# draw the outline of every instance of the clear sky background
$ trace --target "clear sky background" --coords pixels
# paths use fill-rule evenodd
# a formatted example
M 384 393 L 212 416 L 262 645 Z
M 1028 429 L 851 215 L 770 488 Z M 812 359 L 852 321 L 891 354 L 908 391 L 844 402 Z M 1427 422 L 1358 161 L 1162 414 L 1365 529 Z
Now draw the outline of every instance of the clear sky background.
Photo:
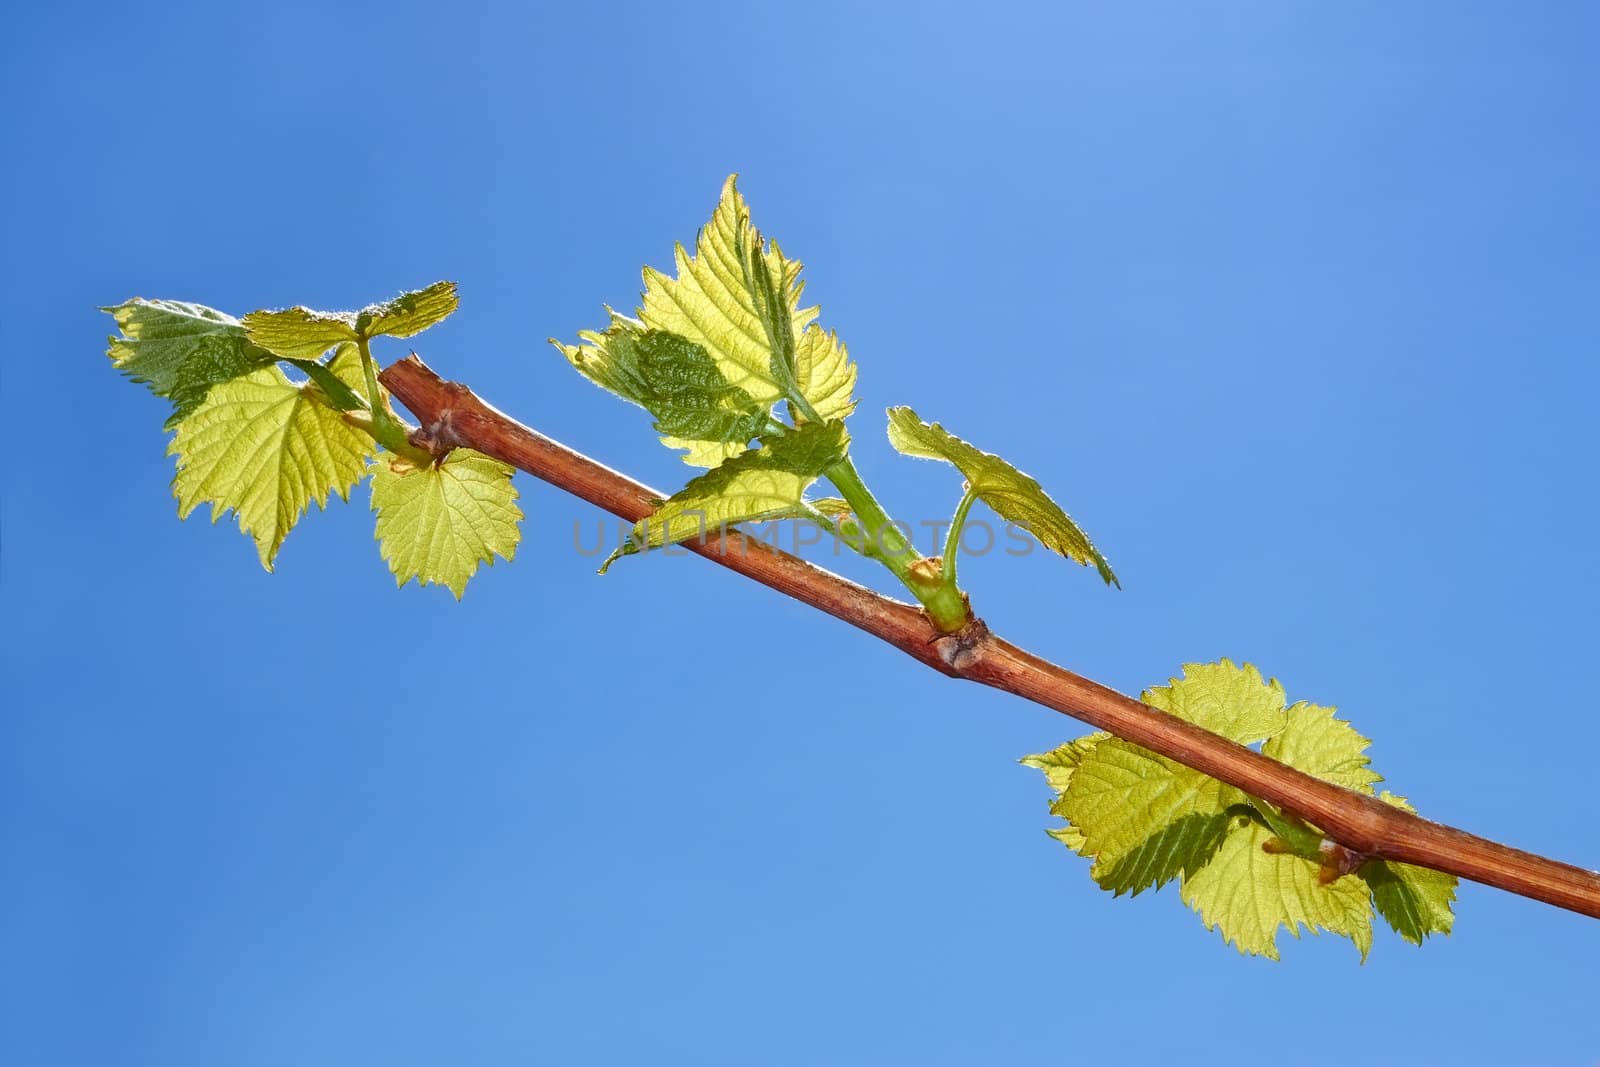
M 231 523 L 177 522 L 158 402 L 110 370 L 100 306 L 138 295 L 201 301 L 239 314 L 264 305 L 355 306 L 448 276 L 461 282 L 462 311 L 418 345 L 432 365 L 554 437 L 663 488 L 690 472 L 656 444 L 643 415 L 582 382 L 543 341 L 598 324 L 708 218 L 724 175 L 738 170 L 759 224 L 807 264 L 809 291 L 860 362 L 857 463 L 897 514 L 943 517 L 960 488 L 948 470 L 898 459 L 881 437 L 882 408 L 904 402 L 1039 476 L 1107 550 L 1127 589 L 1045 556 L 969 560 L 963 571 L 981 614 L 1009 638 L 1129 692 L 1221 655 L 1256 663 L 1297 697 L 1335 705 L 1370 737 L 1377 768 L 1428 815 L 1591 867 L 1600 863 L 1593 797 L 1600 732 L 1594 681 L 1600 561 L 1595 535 L 1600 8 L 1584 3 L 760 4 L 290 4 L 30 6 L 1 43 L 4 399 L 11 422 L 3 485 L 4 709 L 0 725 L 0 1061 L 20 1065 L 408 1064 L 1595 1063 L 1597 922 L 1477 886 L 1462 887 L 1456 934 L 1417 950 L 1384 930 L 1366 967 L 1347 941 L 1280 938 L 1284 962 L 1240 958 L 1167 891 L 1117 901 L 1048 836 L 1045 784 L 1015 759 L 1085 732 L 1078 724 L 1006 696 L 945 680 L 852 630 L 696 559 L 630 559 L 602 580 L 571 543 L 596 510 L 519 476 L 527 518 L 520 558 L 478 576 L 460 605 L 441 589 L 397 591 L 373 545 L 365 498 L 306 519 L 268 576 Z

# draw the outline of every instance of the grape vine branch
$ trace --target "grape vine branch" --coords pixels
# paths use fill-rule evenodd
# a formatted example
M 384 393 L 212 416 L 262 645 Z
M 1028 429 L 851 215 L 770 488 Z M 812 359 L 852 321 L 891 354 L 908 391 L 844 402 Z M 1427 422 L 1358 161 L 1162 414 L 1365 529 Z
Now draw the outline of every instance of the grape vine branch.
M 1418 816 L 1376 798 L 1325 781 L 1096 683 L 1001 639 L 976 617 L 956 632 L 941 632 L 922 609 L 880 594 L 736 531 L 712 531 L 682 543 L 691 551 L 870 633 L 941 673 L 1009 692 L 1120 737 L 1275 805 L 1325 832 L 1324 852 L 1345 852 L 1334 858 L 1340 867 L 1369 859 L 1390 860 L 1430 868 L 1600 919 L 1600 874 L 1520 850 Z M 421 422 L 409 440 L 441 460 L 455 448 L 468 448 L 530 474 L 632 523 L 647 518 L 665 495 L 544 436 L 496 410 L 462 384 L 445 381 L 413 354 L 384 369 L 378 379 Z
M 749 208 L 731 176 L 693 250 L 675 248 L 676 277 L 648 267 L 635 317 L 607 308 L 608 326 L 550 343 L 582 378 L 651 414 L 660 441 L 702 472 L 666 497 L 524 427 L 410 357 L 379 372 L 373 340 L 414 337 L 452 315 L 460 304 L 454 282 L 442 281 L 351 312 L 291 307 L 233 316 L 202 304 L 136 298 L 109 309 L 121 331 L 107 346 L 114 367 L 173 404 L 168 421 L 180 518 L 209 503 L 213 522 L 231 511 L 267 569 L 304 511 L 369 482 L 379 551 L 398 582 L 443 585 L 459 598 L 480 565 L 516 556 L 522 516 L 512 473 L 518 467 L 632 522 L 632 532 L 600 568 L 655 547 L 679 544 L 875 635 L 944 674 L 1012 692 L 1100 729 L 1019 761 L 1040 771 L 1053 792 L 1051 837 L 1091 862 L 1089 874 L 1105 891 L 1136 894 L 1177 881 L 1182 900 L 1242 953 L 1277 958 L 1277 931 L 1326 931 L 1349 939 L 1366 959 L 1377 915 L 1410 943 L 1451 932 L 1459 876 L 1600 918 L 1600 875 L 1420 819 L 1405 797 L 1382 791 L 1363 736 L 1333 708 L 1296 700 L 1249 663 L 1187 663 L 1182 676 L 1130 699 L 999 639 L 973 614 L 955 560 L 970 511 L 979 501 L 1019 533 L 1120 588 L 1111 563 L 1074 519 L 1025 471 L 901 406 L 888 409 L 887 442 L 901 455 L 950 465 L 964 480 L 943 556 L 922 556 L 868 486 L 850 455 L 857 369 L 843 343 L 802 300 L 801 266 L 752 225 Z M 916 601 L 904 604 L 831 574 L 736 529 L 786 519 L 807 520 L 887 570 Z M 397 399 L 421 421 L 414 429 L 391 406 Z M 841 496 L 809 495 L 824 480 Z

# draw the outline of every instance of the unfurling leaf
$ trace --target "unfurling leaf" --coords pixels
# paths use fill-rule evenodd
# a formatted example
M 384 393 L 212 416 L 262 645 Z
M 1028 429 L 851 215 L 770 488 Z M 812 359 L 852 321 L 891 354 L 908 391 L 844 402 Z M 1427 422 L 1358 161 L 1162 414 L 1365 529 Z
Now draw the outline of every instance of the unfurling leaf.
M 357 312 L 315 310 L 302 306 L 278 310 L 254 311 L 242 320 L 252 341 L 283 358 L 294 360 L 314 360 L 341 344 L 379 336 L 410 337 L 441 321 L 456 310 L 459 302 L 454 281 L 440 281 L 424 289 L 405 293 L 389 301 L 368 306 Z
M 113 316 L 123 336 L 109 338 L 107 354 L 115 366 L 134 381 L 148 385 L 154 394 L 170 399 L 174 409 L 166 424 L 170 430 L 199 406 L 213 386 L 250 374 L 275 362 L 275 356 L 251 342 L 242 323 L 231 316 L 203 305 L 174 301 L 136 299 L 104 310 Z
M 763 414 L 796 391 L 822 421 L 842 419 L 852 411 L 856 369 L 836 335 L 816 325 L 817 308 L 801 308 L 801 263 L 788 259 L 751 225 L 748 207 L 730 176 L 710 223 L 700 233 L 693 256 L 680 245 L 675 250 L 676 278 L 647 267 L 644 272 L 645 290 L 637 317 L 645 328 L 677 335 L 704 352 L 729 386 L 742 391 Z M 669 434 L 663 443 L 688 449 L 685 462 L 711 467 L 745 450 L 749 439 L 706 439 Z M 637 403 L 643 403 L 603 373 L 586 373 L 593 380 Z M 582 338 L 597 349 L 606 335 L 586 334 Z M 573 364 L 583 370 L 571 347 L 558 345 Z
M 1121 586 L 1109 564 L 1087 536 L 1035 480 L 1000 457 L 980 450 L 948 432 L 939 423 L 925 424 L 910 407 L 889 408 L 889 441 L 898 451 L 909 456 L 946 461 L 957 467 L 980 499 L 1003 518 L 1025 528 L 1046 547 L 1073 561 L 1095 566 L 1105 583 Z
M 707 535 L 727 524 L 814 515 L 803 494 L 822 472 L 844 455 L 848 438 L 841 421 L 821 423 L 809 423 L 785 433 L 761 438 L 761 447 L 736 456 L 696 478 L 660 506 L 652 515 L 636 524 L 632 537 L 607 560 L 601 571 L 622 556 Z
M 655 429 L 674 444 L 704 447 L 715 452 L 740 451 L 767 426 L 766 409 L 741 388 L 730 384 L 703 347 L 678 335 L 645 328 L 636 321 L 613 313 L 611 326 L 604 332 L 587 331 L 580 334 L 581 345 L 568 346 L 552 340 L 572 365 L 593 382 L 655 415 Z
M 376 533 L 382 555 L 401 587 L 414 577 L 420 585 L 437 584 L 448 587 L 459 600 L 480 562 L 492 564 L 496 554 L 510 561 L 520 539 L 518 524 L 522 517 L 509 466 L 469 449 L 455 449 L 437 466 L 413 468 L 382 454 L 372 462 L 372 509 L 377 512 Z
M 1325 880 L 1320 833 L 1227 785 L 1119 738 L 1097 733 L 1022 761 L 1043 771 L 1056 796 L 1050 811 L 1068 822 L 1050 833 L 1092 862 L 1091 875 L 1104 890 L 1136 893 L 1179 879 L 1182 898 L 1241 952 L 1277 957 L 1276 931 L 1328 930 L 1353 939 L 1364 960 L 1370 948 L 1373 906 L 1404 937 L 1418 943 L 1429 933 L 1449 931 L 1455 878 L 1408 865 L 1367 861 L 1352 875 Z M 1223 662 L 1186 665 L 1183 677 L 1141 695 L 1145 703 L 1242 744 L 1264 742 L 1263 753 L 1320 778 L 1369 795 L 1380 778 L 1369 766 L 1366 739 L 1326 708 L 1302 702 L 1286 708 L 1283 688 L 1250 667 Z M 1385 792 L 1382 799 L 1405 807 L 1405 802 Z
M 358 341 L 354 313 L 317 311 L 301 306 L 278 310 L 258 310 L 245 316 L 243 322 L 253 342 L 283 358 L 302 360 L 316 360 L 329 350 L 345 343 Z
M 355 328 L 363 337 L 389 336 L 404 338 L 413 336 L 440 322 L 454 312 L 459 305 L 456 283 L 451 281 L 439 281 L 421 290 L 408 292 L 383 303 L 368 306 L 356 314 Z
M 331 492 L 347 500 L 349 490 L 362 476 L 374 447 L 370 438 L 352 426 L 327 402 L 315 382 L 293 383 L 274 365 L 212 387 L 202 402 L 179 424 L 168 451 L 178 459 L 173 491 L 184 519 L 201 503 L 211 503 L 213 523 L 229 509 L 236 513 L 240 529 L 254 538 L 263 567 L 271 570 L 278 548 L 311 501 L 323 508 Z M 341 354 L 328 369 L 348 384 L 360 373 L 352 354 Z

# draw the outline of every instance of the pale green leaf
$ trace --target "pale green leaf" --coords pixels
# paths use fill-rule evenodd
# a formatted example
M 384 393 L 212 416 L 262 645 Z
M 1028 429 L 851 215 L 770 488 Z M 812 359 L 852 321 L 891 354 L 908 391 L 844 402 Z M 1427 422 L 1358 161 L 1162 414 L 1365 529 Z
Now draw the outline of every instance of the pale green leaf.
M 948 432 L 939 423 L 925 424 L 910 407 L 889 408 L 889 441 L 899 452 L 911 456 L 948 462 L 957 467 L 980 498 L 1003 518 L 1026 529 L 1046 547 L 1072 561 L 1095 566 L 1105 583 L 1121 586 L 1108 562 L 1086 535 L 1036 481 L 1000 457 L 980 450 Z
M 652 395 L 640 368 L 639 342 L 647 330 L 635 320 L 622 315 L 607 307 L 610 323 L 604 331 L 583 330 L 579 334 L 579 345 L 568 345 L 553 337 L 548 340 L 567 360 L 572 366 L 593 383 L 634 404 L 649 410 L 647 401 Z
M 1051 812 L 1066 819 L 1082 841 L 1078 851 L 1095 859 L 1094 876 L 1109 888 L 1135 890 L 1160 883 L 1202 861 L 1204 852 L 1214 845 L 1213 831 L 1220 833 L 1214 817 L 1248 800 L 1241 791 L 1127 741 L 1091 735 L 1046 755 L 1030 757 L 1060 792 Z M 1185 676 L 1143 693 L 1145 703 L 1241 743 L 1251 743 L 1276 734 L 1285 727 L 1283 690 L 1276 682 L 1266 683 L 1253 666 L 1223 662 L 1185 665 Z
M 1193 813 L 1179 817 L 1139 843 L 1136 847 L 1112 860 L 1100 859 L 1092 866 L 1091 875 L 1102 888 L 1120 896 L 1125 891 L 1136 895 L 1148 888 L 1159 889 L 1169 881 L 1193 873 L 1210 861 L 1229 831 L 1234 815 L 1225 812 Z
M 795 385 L 822 420 L 842 419 L 853 410 L 854 365 L 835 335 L 815 324 L 816 308 L 801 308 L 800 263 L 786 259 L 776 245 L 767 246 L 750 222 L 748 207 L 730 176 L 711 221 L 700 233 L 693 257 L 680 244 L 675 251 L 676 278 L 648 267 L 644 272 L 645 290 L 638 316 L 646 326 L 676 334 L 704 348 L 730 384 L 743 390 L 764 410 L 785 396 L 785 379 L 791 370 Z M 727 444 L 716 449 L 696 448 L 683 458 L 697 464 L 739 449 Z
M 1427 936 L 1434 933 L 1449 934 L 1453 925 L 1452 907 L 1458 882 L 1454 876 L 1422 867 L 1387 861 L 1369 861 L 1358 871 L 1360 878 L 1370 887 L 1374 906 L 1396 932 L 1412 943 L 1420 945 Z
M 611 326 L 604 332 L 584 331 L 577 346 L 553 343 L 576 369 L 595 383 L 655 415 L 655 427 L 669 445 L 703 451 L 717 462 L 740 451 L 767 426 L 767 409 L 739 387 L 730 384 L 703 347 L 678 335 L 645 328 L 642 324 L 613 312 Z
M 1099 743 L 1110 737 L 1108 733 L 1101 731 L 1072 740 L 1050 751 L 1023 756 L 1019 761 L 1022 765 L 1038 769 L 1043 773 L 1050 788 L 1059 793 L 1068 789 L 1072 775 L 1087 754 Z
M 1276 934 L 1281 927 L 1297 937 L 1302 926 L 1314 932 L 1325 930 L 1353 939 L 1364 961 L 1372 945 L 1371 904 L 1366 882 L 1347 876 L 1324 886 L 1319 882 L 1320 866 L 1296 855 L 1268 853 L 1263 847 L 1273 834 L 1251 818 L 1239 817 L 1244 824 L 1231 829 L 1208 863 L 1187 874 L 1182 883 L 1181 897 L 1198 913 L 1208 929 L 1218 929 L 1224 939 L 1244 953 L 1278 958 Z
M 1071 741 L 1050 751 L 1028 755 L 1018 760 L 1022 764 L 1042 771 L 1050 788 L 1059 795 L 1067 789 L 1073 774 L 1084 757 L 1100 742 L 1112 736 L 1104 732 L 1097 732 Z M 1083 854 L 1087 845 L 1083 836 L 1071 823 L 1051 828 L 1046 831 L 1076 852 Z M 820 501 L 815 504 L 821 510 Z
M 174 487 L 181 517 L 187 517 L 200 503 L 211 503 L 213 523 L 229 509 L 236 513 L 241 530 L 254 538 L 263 566 L 270 570 L 280 545 L 309 503 L 324 507 L 331 492 L 347 500 L 349 489 L 361 478 L 374 445 L 369 437 L 347 424 L 314 383 L 291 383 L 277 366 L 270 366 L 215 386 L 187 418 L 180 422 L 168 451 L 178 459 Z M 339 356 L 328 368 L 348 383 L 359 373 L 353 357 Z
M 853 411 L 856 403 L 853 394 L 857 376 L 856 366 L 849 357 L 846 347 L 833 331 L 827 331 L 809 321 L 818 310 L 813 307 L 797 313 L 794 321 L 808 323 L 797 330 L 795 357 L 795 375 L 798 389 L 823 419 L 844 418 Z
M 1046 828 L 1046 833 L 1060 842 L 1072 851 L 1082 855 L 1084 841 L 1081 834 L 1069 824 Z
M 372 509 L 377 512 L 376 533 L 382 554 L 401 587 L 414 577 L 420 585 L 436 584 L 448 587 L 459 600 L 480 562 L 492 565 L 496 554 L 508 560 L 513 558 L 520 536 L 518 524 L 522 518 L 509 466 L 469 449 L 455 449 L 437 466 L 414 468 L 383 454 L 372 462 Z
M 738 455 L 694 479 L 638 524 L 628 542 L 608 559 L 602 571 L 618 558 L 647 549 L 706 536 L 723 526 L 813 514 L 803 495 L 820 474 L 843 455 L 849 441 L 841 421 L 810 423 L 780 435 L 760 438 L 762 447 Z
M 363 337 L 390 336 L 401 338 L 413 336 L 440 322 L 454 312 L 459 304 L 456 283 L 451 281 L 439 281 L 421 290 L 408 292 L 383 303 L 368 306 L 357 314 L 354 326 Z
M 1370 760 L 1365 751 L 1370 742 L 1346 722 L 1334 717 L 1334 709 L 1300 702 L 1287 709 L 1284 729 L 1265 743 L 1262 750 L 1264 754 L 1326 781 L 1370 795 L 1376 782 L 1382 781 L 1382 777 L 1370 769 Z
M 122 336 L 109 338 L 107 354 L 114 366 L 136 382 L 147 384 L 154 394 L 168 398 L 175 408 L 166 425 L 170 430 L 202 402 L 213 386 L 240 377 L 275 363 L 275 356 L 251 342 L 242 323 L 231 316 L 203 305 L 174 301 L 136 299 L 103 310 L 114 317 Z
M 1124 740 L 1113 738 L 1101 741 L 1083 755 L 1052 810 L 1077 828 L 1084 841 L 1083 853 L 1096 859 L 1096 869 L 1113 870 L 1118 862 L 1179 821 L 1194 816 L 1211 817 L 1247 800 L 1237 789 Z
M 344 343 L 358 341 L 354 313 L 317 311 L 301 306 L 286 309 L 254 311 L 244 317 L 243 323 L 252 341 L 279 356 L 290 359 L 315 360 L 331 349 Z
M 1264 681 L 1256 668 L 1248 663 L 1239 668 L 1231 660 L 1223 659 L 1212 664 L 1185 664 L 1183 677 L 1170 679 L 1167 686 L 1148 689 L 1140 696 L 1143 702 L 1241 744 L 1251 744 L 1276 735 L 1286 727 L 1284 690 L 1276 680 Z
M 739 455 L 746 450 L 747 444 L 732 442 L 702 441 L 671 436 L 663 436 L 660 440 L 667 449 L 682 450 L 681 460 L 690 466 L 709 468 L 716 467 L 729 458 Z

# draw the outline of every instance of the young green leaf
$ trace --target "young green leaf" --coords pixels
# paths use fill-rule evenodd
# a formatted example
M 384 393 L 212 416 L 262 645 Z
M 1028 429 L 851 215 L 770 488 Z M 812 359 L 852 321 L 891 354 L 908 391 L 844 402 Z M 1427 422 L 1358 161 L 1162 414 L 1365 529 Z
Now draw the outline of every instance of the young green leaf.
M 1059 795 L 1051 810 L 1069 823 L 1055 835 L 1081 854 L 1095 858 L 1090 874 L 1108 890 L 1135 892 L 1162 884 L 1205 861 L 1215 837 L 1227 828 L 1217 818 L 1248 799 L 1240 791 L 1131 743 L 1097 733 L 1024 761 L 1045 771 L 1047 780 Z M 1225 659 L 1217 664 L 1186 664 L 1184 676 L 1143 692 L 1142 701 L 1245 745 L 1260 742 L 1284 729 L 1284 693 L 1277 681 L 1265 682 L 1253 666 L 1238 667 Z
M 1071 518 L 1044 491 L 1038 482 L 1000 457 L 983 451 L 946 431 L 939 423 L 925 424 L 910 407 L 889 408 L 889 441 L 898 451 L 909 456 L 946 461 L 957 467 L 978 496 L 1004 519 L 1024 527 L 1046 547 L 1073 561 L 1095 566 L 1105 583 L 1121 586 L 1106 559 Z
M 170 399 L 174 409 L 165 426 L 170 430 L 202 403 L 212 386 L 238 378 L 272 364 L 276 357 L 249 341 L 244 325 L 230 315 L 202 305 L 175 301 L 134 299 L 117 306 L 102 309 L 114 317 L 122 336 L 109 338 L 107 354 L 114 366 L 136 382 L 147 384 L 153 393 Z
M 1364 881 L 1346 877 L 1325 885 L 1320 882 L 1320 866 L 1297 855 L 1268 852 L 1264 847 L 1274 834 L 1252 819 L 1240 817 L 1245 824 L 1230 830 L 1209 862 L 1184 877 L 1180 896 L 1198 913 L 1208 929 L 1216 929 L 1242 953 L 1263 955 L 1277 960 L 1276 932 L 1281 926 L 1298 938 L 1301 925 L 1315 933 L 1319 928 L 1353 939 L 1364 961 L 1372 943 L 1370 894 Z
M 1236 666 L 1231 660 L 1225 658 L 1212 664 L 1185 664 L 1183 677 L 1169 679 L 1168 685 L 1144 690 L 1141 701 L 1242 744 L 1253 744 L 1274 736 L 1286 729 L 1284 711 L 1286 700 L 1283 686 L 1275 679 L 1264 679 L 1253 665 Z
M 1146 889 L 1159 889 L 1169 882 L 1200 870 L 1213 858 L 1240 812 L 1233 810 L 1216 812 L 1195 812 L 1175 819 L 1128 851 L 1112 859 L 1100 858 L 1091 869 L 1091 875 L 1100 887 L 1117 895 L 1127 892 L 1135 896 Z
M 1068 742 L 1050 751 L 1028 755 L 1018 760 L 1021 764 L 1041 770 L 1050 788 L 1060 795 L 1066 791 L 1073 775 L 1084 757 L 1100 742 L 1112 735 L 1104 732 L 1097 732 Z M 1065 826 L 1048 828 L 1047 832 L 1075 852 L 1086 855 L 1087 843 L 1077 828 L 1069 822 Z
M 1051 811 L 1076 828 L 1084 844 L 1077 851 L 1094 859 L 1091 875 L 1106 889 L 1135 892 L 1157 886 L 1187 870 L 1190 874 L 1208 859 L 1226 825 L 1215 820 L 1247 799 L 1241 791 L 1126 741 L 1109 737 L 1094 745 L 1083 757 Z
M 1262 750 L 1264 754 L 1325 780 L 1370 795 L 1374 785 L 1383 777 L 1370 769 L 1370 760 L 1365 751 L 1370 742 L 1346 722 L 1334 717 L 1334 709 L 1299 702 L 1286 710 L 1284 730 L 1265 743 Z
M 401 338 L 413 336 L 440 322 L 454 312 L 459 305 L 456 283 L 451 281 L 439 281 L 421 290 L 408 292 L 386 302 L 368 306 L 356 314 L 355 328 L 362 337 L 390 336 Z
M 703 347 L 678 335 L 645 328 L 642 324 L 613 312 L 611 326 L 604 332 L 585 331 L 579 335 L 582 343 L 570 346 L 551 340 L 577 370 L 595 383 L 655 415 L 655 427 L 666 442 L 677 447 L 706 448 L 719 453 L 740 451 L 767 426 L 767 410 L 740 387 L 731 385 Z
M 1085 756 L 1100 742 L 1112 736 L 1105 732 L 1097 732 L 1073 740 L 1047 752 L 1032 754 L 1021 758 L 1018 763 L 1040 770 L 1044 775 L 1049 786 L 1058 793 L 1067 790 L 1073 775 Z
M 243 321 L 252 341 L 285 359 L 314 360 L 340 344 L 379 336 L 410 337 L 441 321 L 456 310 L 459 302 L 455 282 L 441 281 L 421 290 L 405 293 L 387 302 L 371 305 L 357 312 L 318 311 L 302 306 L 273 311 L 263 310 L 247 314 Z
M 725 525 L 816 514 L 804 500 L 805 490 L 846 452 L 848 438 L 841 421 L 809 423 L 780 435 L 761 437 L 761 448 L 742 453 L 692 480 L 645 519 L 636 524 L 631 538 L 604 563 L 602 572 L 622 556 L 707 535 Z
M 302 306 L 278 310 L 257 310 L 245 316 L 243 322 L 253 342 L 283 358 L 302 360 L 316 360 L 329 350 L 347 342 L 352 343 L 358 340 L 354 313 L 318 311 Z
M 1074 849 L 1095 859 L 1090 875 L 1108 891 L 1137 893 L 1197 869 L 1208 860 L 1228 828 L 1227 815 L 1248 799 L 1240 791 L 1126 741 L 1091 735 L 1063 748 L 1075 748 L 1077 781 L 1057 767 L 1046 774 L 1060 794 L 1051 812 L 1064 818 L 1081 845 Z M 1184 677 L 1142 693 L 1144 702 L 1245 744 L 1257 742 L 1282 729 L 1283 692 L 1276 682 L 1266 684 L 1251 665 L 1239 669 L 1226 659 L 1218 664 L 1187 664 Z
M 314 382 L 293 383 L 274 365 L 212 387 L 204 400 L 179 425 L 167 452 L 178 457 L 173 491 L 179 502 L 180 517 L 185 518 L 201 503 L 211 503 L 213 523 L 229 509 L 236 513 L 241 530 L 254 538 L 263 567 L 269 570 L 284 539 L 311 501 L 324 508 L 331 491 L 348 500 L 349 489 L 361 478 L 374 447 L 370 438 L 347 423 Z M 353 355 L 337 356 L 329 369 L 347 383 L 357 380 L 360 372 Z
M 496 554 L 510 561 L 521 538 L 518 524 L 524 515 L 515 503 L 518 495 L 512 483 L 512 468 L 470 449 L 455 449 L 437 466 L 412 468 L 384 454 L 372 461 L 372 509 L 377 512 L 376 533 L 382 555 L 401 587 L 414 577 L 420 585 L 437 584 L 448 587 L 459 600 L 481 561 L 492 565 Z
M 1370 888 L 1375 908 L 1401 937 L 1419 946 L 1430 933 L 1450 934 L 1453 924 L 1452 906 L 1458 881 L 1451 875 L 1412 865 L 1383 861 L 1370 861 L 1357 873 Z
M 644 270 L 645 291 L 638 317 L 645 326 L 680 335 L 705 349 L 729 383 L 745 391 L 764 410 L 786 397 L 786 379 L 792 376 L 794 387 L 821 420 L 842 419 L 852 411 L 856 369 L 836 336 L 816 325 L 816 307 L 801 308 L 800 263 L 786 259 L 775 244 L 768 246 L 750 221 L 748 207 L 730 176 L 711 221 L 699 236 L 693 257 L 680 245 L 675 249 L 676 279 L 649 267 Z M 713 454 L 701 448 L 685 456 L 686 462 L 702 463 Z

